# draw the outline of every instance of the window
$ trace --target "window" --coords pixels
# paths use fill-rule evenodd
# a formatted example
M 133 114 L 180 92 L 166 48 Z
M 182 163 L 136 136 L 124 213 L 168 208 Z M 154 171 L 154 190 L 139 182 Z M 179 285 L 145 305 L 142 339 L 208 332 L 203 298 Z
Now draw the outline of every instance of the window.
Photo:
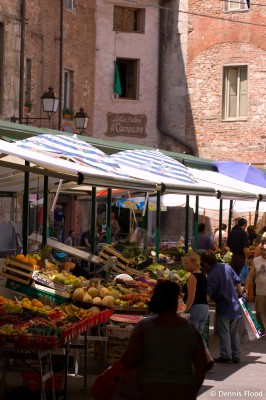
M 228 120 L 229 119 L 246 119 L 247 115 L 248 106 L 247 97 L 248 86 L 247 75 L 247 66 L 232 66 L 228 67 L 224 67 L 224 76 L 223 105 L 223 118 Z
M 225 10 L 228 11 L 246 10 L 250 9 L 250 0 L 225 0 Z
M 64 109 L 68 109 L 71 110 L 72 108 L 72 96 L 73 78 L 73 71 L 68 70 L 64 70 L 64 88 L 63 105 Z
M 113 29 L 114 31 L 129 32 L 135 32 L 144 33 L 145 13 L 144 9 L 135 8 L 131 8 L 118 6 L 114 6 L 114 12 Z
M 139 64 L 139 60 L 121 59 L 117 59 L 116 62 L 119 74 L 120 81 L 122 93 L 120 97 L 125 98 L 134 99 L 138 99 L 139 94 L 138 91 L 138 86 Z
M 65 7 L 72 10 L 74 8 L 73 4 L 73 0 L 65 0 Z
M 2 114 L 3 110 L 3 89 L 4 85 L 3 80 L 3 69 L 4 51 L 4 24 L 2 23 L 0 23 L 0 114 Z

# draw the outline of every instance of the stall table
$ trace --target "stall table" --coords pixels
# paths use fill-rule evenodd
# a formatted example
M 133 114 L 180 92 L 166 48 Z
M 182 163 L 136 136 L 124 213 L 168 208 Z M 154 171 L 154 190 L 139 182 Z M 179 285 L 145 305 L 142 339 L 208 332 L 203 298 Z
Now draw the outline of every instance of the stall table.
M 44 336 L 38 335 L 34 336 L 22 335 L 0 335 L 0 351 L 2 360 L 19 359 L 24 361 L 21 369 L 16 365 L 9 365 L 9 371 L 14 371 L 19 372 L 26 369 L 40 372 L 41 380 L 41 400 L 46 400 L 45 384 L 48 379 L 52 377 L 52 398 L 55 400 L 55 392 L 52 362 L 52 351 L 59 348 L 64 348 L 65 369 L 64 380 L 64 400 L 67 400 L 67 383 L 68 371 L 69 351 L 71 347 L 71 342 L 80 335 L 84 334 L 84 382 L 85 385 L 87 377 L 87 370 L 86 366 L 87 362 L 87 333 L 89 329 L 105 323 L 109 320 L 112 314 L 111 310 L 107 309 L 97 314 L 91 316 L 74 324 L 69 328 L 63 332 L 62 336 L 59 340 L 54 336 Z M 37 360 L 36 368 L 31 368 L 28 360 Z M 3 369 L 7 370 L 3 364 Z

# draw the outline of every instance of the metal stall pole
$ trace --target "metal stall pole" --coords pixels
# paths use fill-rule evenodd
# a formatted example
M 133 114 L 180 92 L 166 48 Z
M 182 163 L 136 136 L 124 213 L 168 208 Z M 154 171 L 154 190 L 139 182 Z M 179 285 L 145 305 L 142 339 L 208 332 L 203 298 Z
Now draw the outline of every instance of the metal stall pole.
M 157 191 L 157 195 L 156 210 L 156 230 L 155 243 L 156 259 L 156 263 L 159 263 L 159 254 L 160 236 L 160 199 L 161 195 L 160 191 Z
M 108 189 L 107 206 L 106 224 L 106 240 L 107 244 L 111 244 L 111 221 L 112 203 L 112 189 L 110 188 Z
M 256 207 L 254 221 L 254 227 L 256 228 L 258 222 L 259 210 L 259 205 L 260 199 L 258 198 L 256 202 Z
M 42 246 L 45 246 L 47 242 L 47 234 L 48 228 L 47 230 L 48 212 L 48 176 L 44 176 L 44 193 L 43 212 L 43 223 L 42 242 Z
M 94 254 L 95 254 L 96 248 L 95 237 L 96 231 L 95 227 L 96 223 L 96 188 L 94 185 L 92 188 L 91 202 L 92 200 L 91 213 L 91 253 Z M 94 265 L 94 276 L 95 274 L 95 263 Z
M 194 227 L 194 249 L 198 249 L 198 231 L 199 213 L 199 196 L 196 196 L 195 207 Z
M 29 172 L 25 172 L 24 177 L 24 184 L 23 205 L 23 209 L 22 228 L 22 232 L 23 250 L 23 254 L 26 255 L 28 251 L 28 232 L 29 212 Z M 29 166 L 31 164 L 27 161 L 25 161 L 25 166 Z
M 186 195 L 186 204 L 185 221 L 185 253 L 189 252 L 188 251 L 189 233 L 189 195 Z
M 219 210 L 219 248 L 223 247 L 222 246 L 222 224 L 223 208 L 222 210 L 223 203 L 222 199 L 220 199 Z
M 229 209 L 228 225 L 228 234 L 231 230 L 232 222 L 233 206 L 233 200 L 230 200 Z

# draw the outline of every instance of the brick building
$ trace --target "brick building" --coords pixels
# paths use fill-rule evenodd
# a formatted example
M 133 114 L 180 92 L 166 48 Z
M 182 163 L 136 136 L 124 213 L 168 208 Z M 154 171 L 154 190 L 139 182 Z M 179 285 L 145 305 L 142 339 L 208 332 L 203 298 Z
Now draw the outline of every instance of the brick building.
M 217 0 L 211 1 L 189 0 L 189 14 L 187 54 L 187 81 L 188 93 L 187 98 L 186 137 L 192 141 L 196 138 L 194 146 L 197 155 L 204 158 L 220 160 L 235 160 L 253 164 L 258 167 L 265 167 L 266 137 L 265 131 L 266 115 L 266 44 L 264 39 L 265 33 L 265 18 L 266 8 L 264 2 L 256 2 L 244 0 L 225 1 Z
M 45 117 L 40 98 L 49 86 L 53 87 L 56 95 L 61 99 L 60 110 L 53 117 L 51 123 L 43 120 L 28 120 L 32 125 L 58 128 L 68 125 L 74 127 L 73 114 L 83 107 L 89 116 L 87 131 L 91 133 L 93 122 L 94 82 L 95 72 L 95 1 L 85 2 L 69 0 L 48 0 L 44 2 L 40 0 L 2 0 L 0 6 L 0 83 L 2 81 L 0 99 L 0 115 L 4 120 L 14 115 L 18 118 L 20 105 L 27 105 L 23 111 L 23 118 L 27 115 L 34 118 Z M 24 50 L 24 63 L 21 68 L 21 55 Z M 20 85 L 23 80 L 22 94 L 20 90 Z

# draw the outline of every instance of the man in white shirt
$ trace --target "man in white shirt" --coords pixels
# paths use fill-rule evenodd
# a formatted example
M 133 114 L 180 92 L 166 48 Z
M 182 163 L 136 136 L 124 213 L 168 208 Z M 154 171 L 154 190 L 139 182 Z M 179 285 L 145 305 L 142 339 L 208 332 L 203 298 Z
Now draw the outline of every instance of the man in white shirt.
M 254 258 L 250 271 L 246 279 L 245 287 L 244 289 L 247 294 L 249 286 L 255 274 L 256 276 L 256 302 L 255 306 L 256 316 L 257 320 L 261 327 L 262 333 L 266 334 L 266 242 L 261 244 L 260 249 L 261 255 Z

